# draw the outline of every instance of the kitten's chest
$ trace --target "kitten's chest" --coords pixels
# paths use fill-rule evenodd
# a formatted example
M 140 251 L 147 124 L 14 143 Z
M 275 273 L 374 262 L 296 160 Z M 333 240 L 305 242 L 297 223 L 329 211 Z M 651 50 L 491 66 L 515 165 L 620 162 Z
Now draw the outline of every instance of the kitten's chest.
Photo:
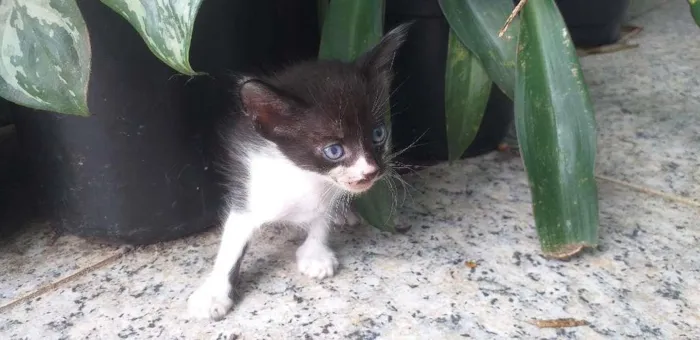
M 291 222 L 302 223 L 308 222 L 327 212 L 333 201 L 336 190 L 332 185 L 307 172 L 302 171 L 292 165 L 278 162 L 266 162 L 262 164 L 252 164 L 251 169 L 251 174 L 249 190 L 249 205 L 252 210 L 263 212 L 272 219 L 286 220 Z

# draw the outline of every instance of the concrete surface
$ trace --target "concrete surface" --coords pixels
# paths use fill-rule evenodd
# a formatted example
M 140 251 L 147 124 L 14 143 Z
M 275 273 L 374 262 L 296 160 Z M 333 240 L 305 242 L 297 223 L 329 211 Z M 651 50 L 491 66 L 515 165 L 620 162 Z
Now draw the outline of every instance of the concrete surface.
M 293 254 L 303 235 L 292 229 L 266 230 L 258 234 L 243 264 L 243 299 L 221 323 L 185 320 L 185 301 L 212 265 L 220 232 L 214 230 L 173 242 L 130 250 L 96 245 L 68 236 L 53 240 L 46 226 L 33 226 L 0 247 L 0 339 L 431 339 L 475 338 L 482 339 L 622 339 L 700 339 L 700 154 L 700 29 L 694 26 L 684 0 L 674 0 L 632 20 L 645 29 L 633 40 L 641 45 L 636 49 L 584 57 L 582 63 L 595 105 L 600 133 L 598 164 L 601 214 L 600 247 L 566 262 L 542 259 L 532 219 L 528 186 L 520 159 L 508 154 L 497 153 L 448 165 L 440 165 L 406 177 L 415 190 L 401 209 L 399 224 L 410 228 L 405 234 L 387 235 L 366 227 L 339 230 L 332 240 L 342 265 L 337 276 L 319 283 L 297 274 Z M 589 321 L 589 326 L 541 330 L 529 321 L 533 319 L 574 318 Z M 473 260 L 475 267 L 464 265 Z

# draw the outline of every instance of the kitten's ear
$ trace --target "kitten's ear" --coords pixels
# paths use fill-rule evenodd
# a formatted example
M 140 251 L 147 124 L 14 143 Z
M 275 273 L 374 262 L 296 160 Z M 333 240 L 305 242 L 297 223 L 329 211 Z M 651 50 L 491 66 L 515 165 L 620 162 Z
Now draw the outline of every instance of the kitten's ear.
M 405 42 L 408 31 L 413 22 L 407 22 L 396 27 L 383 36 L 379 43 L 370 50 L 364 53 L 357 61 L 358 65 L 364 73 L 368 75 L 371 79 L 390 74 L 395 54 L 400 47 Z
M 239 94 L 245 115 L 251 118 L 257 129 L 261 129 L 269 133 L 290 113 L 294 100 L 280 90 L 272 85 L 258 79 L 248 78 L 241 81 L 239 89 Z

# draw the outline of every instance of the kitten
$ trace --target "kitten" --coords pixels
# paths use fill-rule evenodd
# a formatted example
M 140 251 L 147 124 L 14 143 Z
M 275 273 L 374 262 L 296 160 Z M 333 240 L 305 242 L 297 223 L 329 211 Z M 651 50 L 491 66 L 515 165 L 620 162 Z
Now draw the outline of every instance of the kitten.
M 188 307 L 191 317 L 221 320 L 233 305 L 231 283 L 253 232 L 264 224 L 275 222 L 291 223 L 305 228 L 309 234 L 296 253 L 298 268 L 303 274 L 319 279 L 334 275 L 339 263 L 334 253 L 327 245 L 330 224 L 345 221 L 352 223 L 358 220 L 348 209 L 350 198 L 367 190 L 390 171 L 389 161 L 391 148 L 389 127 L 384 125 L 384 114 L 388 107 L 390 88 L 392 78 L 391 69 L 394 54 L 404 41 L 409 24 L 404 24 L 387 33 L 377 45 L 352 62 L 329 60 L 308 61 L 289 67 L 273 77 L 243 78 L 238 83 L 238 95 L 243 114 L 239 115 L 227 142 L 230 152 L 231 209 L 225 223 L 220 245 L 213 269 L 203 283 L 189 298 Z

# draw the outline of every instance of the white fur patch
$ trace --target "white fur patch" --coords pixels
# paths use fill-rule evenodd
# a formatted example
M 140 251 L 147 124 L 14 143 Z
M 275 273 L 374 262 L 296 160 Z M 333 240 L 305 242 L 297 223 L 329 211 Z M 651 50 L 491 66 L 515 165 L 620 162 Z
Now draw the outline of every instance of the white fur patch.
M 330 175 L 336 182 L 346 190 L 351 192 L 358 193 L 365 191 L 372 185 L 375 178 L 371 178 L 373 181 L 366 182 L 369 176 L 370 175 L 378 170 L 378 167 L 369 163 L 365 157 L 359 157 L 354 163 L 347 167 L 339 166 L 330 171 Z
M 231 211 L 226 221 L 214 267 L 204 283 L 188 300 L 188 309 L 191 316 L 197 318 L 209 318 L 215 320 L 222 319 L 234 303 L 228 298 L 231 288 L 229 274 L 239 258 L 246 244 L 256 229 L 269 222 L 290 222 L 306 228 L 309 233 L 307 239 L 297 252 L 299 270 L 304 274 L 316 278 L 323 278 L 334 275 L 338 261 L 330 248 L 326 245 L 330 224 L 337 214 L 334 208 L 343 191 L 325 176 L 301 169 L 281 154 L 273 145 L 261 151 L 244 150 L 249 169 L 247 207 L 246 211 Z
M 361 221 L 359 216 L 351 209 L 346 209 L 348 210 L 343 213 L 334 214 L 333 219 L 333 223 L 340 226 L 354 226 L 358 225 Z
M 359 157 L 357 161 L 348 168 L 349 172 L 354 178 L 355 181 L 364 179 L 366 175 L 376 172 L 379 168 L 375 165 L 370 165 L 368 161 L 367 161 L 365 157 Z
M 282 220 L 300 224 L 309 223 L 318 216 L 326 213 L 332 200 L 340 195 L 340 189 L 336 187 L 321 175 L 298 168 L 295 164 L 280 154 L 262 154 L 250 156 L 250 184 L 248 202 L 249 210 L 263 220 L 270 221 Z
M 227 280 L 223 281 L 212 276 L 191 295 L 188 300 L 188 312 L 191 318 L 220 320 L 225 316 L 233 305 L 233 301 L 229 297 L 229 292 L 230 288 Z
M 333 276 L 339 264 L 334 252 L 322 243 L 308 239 L 297 251 L 297 262 L 299 271 L 304 274 L 312 278 L 321 279 L 328 277 Z

